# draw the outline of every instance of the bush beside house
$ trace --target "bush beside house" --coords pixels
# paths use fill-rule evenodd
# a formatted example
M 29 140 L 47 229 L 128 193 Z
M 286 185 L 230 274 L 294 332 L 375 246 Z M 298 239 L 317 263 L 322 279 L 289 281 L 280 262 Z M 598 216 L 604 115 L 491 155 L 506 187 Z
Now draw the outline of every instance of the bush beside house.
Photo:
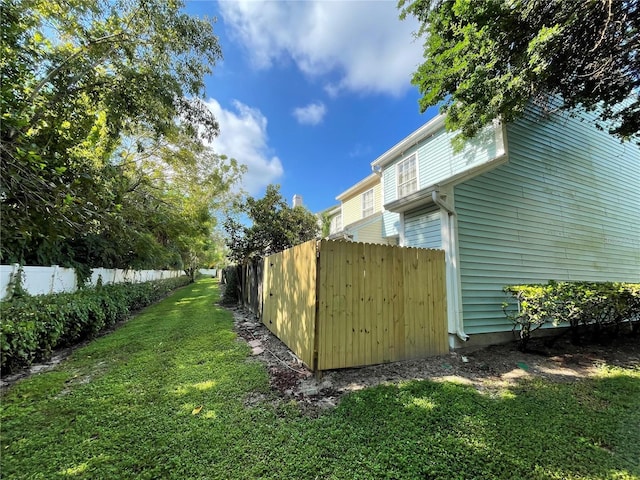
M 578 337 L 580 327 L 590 328 L 596 340 L 606 332 L 619 333 L 624 326 L 629 332 L 636 333 L 640 324 L 640 284 L 606 282 L 602 283 L 584 282 L 559 282 L 551 281 L 544 285 L 537 284 L 508 286 L 503 289 L 518 300 L 518 308 L 516 312 L 510 310 L 507 302 L 503 306 L 506 316 L 514 323 L 514 331 L 519 332 L 521 349 L 525 349 L 533 331 L 546 326 L 568 326 L 575 341 Z

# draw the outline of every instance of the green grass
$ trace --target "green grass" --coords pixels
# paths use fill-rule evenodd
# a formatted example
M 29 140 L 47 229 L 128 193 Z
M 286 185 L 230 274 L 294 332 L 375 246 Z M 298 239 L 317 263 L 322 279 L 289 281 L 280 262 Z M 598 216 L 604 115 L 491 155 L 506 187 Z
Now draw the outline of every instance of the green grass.
M 231 314 L 216 306 L 217 284 L 205 279 L 150 307 L 118 330 L 77 351 L 57 369 L 16 383 L 1 399 L 1 473 L 3 478 L 137 478 L 292 478 L 397 478 L 463 478 L 559 478 L 640 478 L 640 371 L 603 368 L 599 377 L 569 384 L 528 381 L 490 395 L 481 394 L 468 385 L 424 381 L 372 388 L 348 395 L 337 408 L 315 418 L 305 417 L 294 402 L 277 401 L 269 390 L 267 373 L 261 363 L 248 360 L 249 348 L 233 334 Z M 258 393 L 265 401 L 251 406 L 244 406 Z M 192 415 L 194 408 L 201 406 L 199 414 Z

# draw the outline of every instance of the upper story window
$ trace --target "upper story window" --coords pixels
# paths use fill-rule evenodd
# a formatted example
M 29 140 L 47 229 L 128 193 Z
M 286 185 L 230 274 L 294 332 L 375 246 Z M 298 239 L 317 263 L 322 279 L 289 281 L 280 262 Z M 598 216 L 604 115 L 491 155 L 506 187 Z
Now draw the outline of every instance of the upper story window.
M 370 189 L 362 194 L 362 218 L 368 217 L 374 213 L 374 190 Z
M 342 230 L 342 215 L 338 214 L 331 219 L 330 230 L 330 234 L 336 233 Z
M 397 164 L 397 184 L 398 198 L 401 198 L 417 190 L 417 167 L 416 154 L 414 154 Z

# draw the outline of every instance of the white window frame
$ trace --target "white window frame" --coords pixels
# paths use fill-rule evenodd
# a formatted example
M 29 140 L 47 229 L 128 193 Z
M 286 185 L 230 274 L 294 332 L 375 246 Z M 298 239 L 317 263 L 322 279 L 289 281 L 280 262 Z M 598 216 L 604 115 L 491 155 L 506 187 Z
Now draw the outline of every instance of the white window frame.
M 340 212 L 332 218 L 331 224 L 330 227 L 330 234 L 339 233 L 342 229 L 342 212 Z
M 362 218 L 365 218 L 375 213 L 375 198 L 374 189 L 372 188 L 361 194 L 361 206 Z M 370 199 L 366 198 L 370 195 Z M 366 204 L 370 202 L 369 206 Z
M 404 197 L 418 190 L 418 168 L 417 155 L 418 154 L 414 153 L 404 159 L 396 165 L 396 187 L 397 199 Z M 414 162 L 414 169 L 415 173 L 415 177 L 409 180 L 405 180 L 401 185 L 400 180 L 400 169 L 409 162 Z M 403 188 L 415 181 L 415 188 L 409 191 L 403 192 Z

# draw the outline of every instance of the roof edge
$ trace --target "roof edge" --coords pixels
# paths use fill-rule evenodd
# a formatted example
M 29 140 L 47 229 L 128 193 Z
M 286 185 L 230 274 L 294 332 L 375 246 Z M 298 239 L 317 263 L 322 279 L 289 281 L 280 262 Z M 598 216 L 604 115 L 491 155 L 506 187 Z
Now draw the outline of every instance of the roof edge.
M 375 185 L 375 181 L 377 178 L 379 182 L 379 175 L 376 173 L 372 173 L 357 183 L 335 197 L 337 200 L 342 201 L 346 198 L 357 192 L 357 191 L 370 185 Z
M 372 169 L 380 168 L 385 166 L 399 156 L 408 148 L 414 145 L 432 135 L 438 130 L 444 126 L 446 115 L 440 114 L 435 117 L 406 137 L 377 158 L 371 164 Z

